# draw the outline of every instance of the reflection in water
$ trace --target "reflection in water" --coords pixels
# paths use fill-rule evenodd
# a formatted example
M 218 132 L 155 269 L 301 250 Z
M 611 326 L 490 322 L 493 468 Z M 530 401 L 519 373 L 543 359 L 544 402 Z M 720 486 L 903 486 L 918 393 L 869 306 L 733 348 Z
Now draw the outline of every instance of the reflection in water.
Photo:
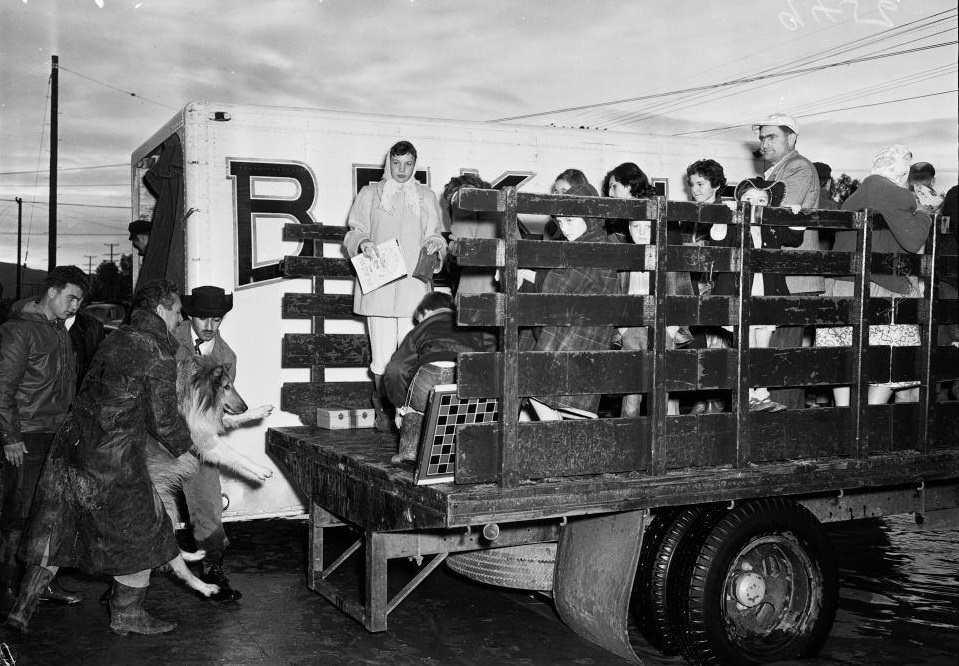
M 828 527 L 840 572 L 840 600 L 835 627 L 817 664 L 948 664 L 952 666 L 959 662 L 959 531 L 914 531 L 909 529 L 913 523 L 912 516 L 897 516 L 885 519 L 834 524 Z

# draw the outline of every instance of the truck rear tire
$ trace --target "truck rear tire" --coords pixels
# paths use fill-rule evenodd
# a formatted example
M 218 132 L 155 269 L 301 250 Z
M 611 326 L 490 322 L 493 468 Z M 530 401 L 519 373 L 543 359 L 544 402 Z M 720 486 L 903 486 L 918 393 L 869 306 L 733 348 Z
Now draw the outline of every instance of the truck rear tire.
M 681 613 L 678 604 L 684 592 L 681 588 L 688 584 L 691 560 L 683 554 L 691 550 L 697 553 L 706 534 L 722 511 L 714 506 L 696 506 L 677 510 L 672 510 L 656 515 L 645 534 L 633 593 L 634 615 L 638 629 L 650 644 L 665 655 L 679 654 L 679 637 L 684 625 L 675 622 Z
M 829 633 L 834 619 L 838 593 L 837 571 L 824 530 L 814 516 L 798 504 L 782 498 L 768 498 L 740 504 L 725 514 L 712 529 L 700 546 L 691 571 L 686 602 L 686 627 L 681 639 L 681 651 L 690 663 L 705 666 L 750 665 L 810 657 L 819 652 Z

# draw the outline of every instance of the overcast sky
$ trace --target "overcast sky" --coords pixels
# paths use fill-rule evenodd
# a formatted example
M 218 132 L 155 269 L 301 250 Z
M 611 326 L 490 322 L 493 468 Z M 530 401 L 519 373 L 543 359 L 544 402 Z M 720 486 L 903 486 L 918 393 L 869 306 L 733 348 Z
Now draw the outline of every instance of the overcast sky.
M 957 41 L 956 0 L 742 0 L 737 2 L 542 0 L 272 0 L 0 0 L 0 261 L 15 261 L 16 195 L 24 199 L 24 227 L 30 231 L 28 266 L 45 269 L 47 208 L 49 137 L 46 109 L 51 54 L 60 56 L 60 262 L 87 266 L 85 255 L 104 255 L 107 243 L 121 243 L 116 251 L 130 252 L 125 230 L 130 219 L 129 168 L 103 166 L 129 163 L 129 154 L 190 100 L 291 106 L 486 121 L 668 92 L 795 68 L 811 68 L 846 60 Z M 518 122 L 598 127 L 624 131 L 750 139 L 748 122 L 768 112 L 787 111 L 801 117 L 800 151 L 812 160 L 829 162 L 836 173 L 864 174 L 877 147 L 898 141 L 911 146 L 915 159 L 932 162 L 940 173 L 936 184 L 943 191 L 957 181 L 957 48 L 955 44 L 690 95 L 674 95 L 529 118 Z M 733 130 L 702 132 L 733 125 Z

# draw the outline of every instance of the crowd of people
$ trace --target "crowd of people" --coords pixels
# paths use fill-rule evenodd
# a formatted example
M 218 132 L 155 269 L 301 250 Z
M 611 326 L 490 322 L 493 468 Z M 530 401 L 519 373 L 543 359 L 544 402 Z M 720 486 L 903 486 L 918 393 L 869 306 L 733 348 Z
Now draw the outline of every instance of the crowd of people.
M 0 519 L 0 609 L 3 621 L 0 640 L 8 649 L 21 643 L 40 602 L 76 604 L 84 600 L 82 594 L 64 589 L 55 576 L 62 565 L 114 579 L 100 601 L 109 607 L 111 631 L 122 635 L 167 633 L 177 625 L 151 616 L 143 607 L 152 570 L 181 555 L 172 522 L 147 471 L 147 447 L 160 446 L 172 458 L 190 451 L 192 440 L 177 399 L 177 362 L 195 356 L 207 356 L 225 367 L 231 381 L 236 374 L 236 356 L 219 333 L 220 324 L 232 307 L 232 296 L 217 286 L 200 286 L 181 296 L 176 283 L 157 279 L 140 286 L 135 296 L 129 321 L 107 337 L 97 321 L 79 311 L 90 286 L 86 274 L 75 266 L 59 266 L 50 271 L 40 297 L 18 301 L 0 328 L 0 441 L 3 447 L 2 508 Z M 208 554 L 199 574 L 202 581 L 214 586 L 213 601 L 230 603 L 242 598 L 223 572 L 223 555 L 229 543 L 222 525 L 222 502 L 218 469 L 204 462 L 183 484 L 195 544 Z M 270 415 L 272 405 L 254 408 L 258 418 Z
M 956 187 L 944 197 L 934 190 L 935 167 L 925 162 L 913 163 L 910 149 L 898 143 L 876 151 L 870 174 L 852 196 L 838 202 L 830 195 L 831 169 L 825 162 L 812 162 L 797 151 L 799 125 L 793 117 L 777 112 L 753 124 L 762 157 L 769 166 L 763 174 L 740 180 L 731 201 L 722 196 L 728 178 L 720 162 L 706 157 L 688 166 L 685 183 L 692 201 L 705 204 L 749 202 L 754 215 L 762 206 L 814 209 L 872 210 L 882 215 L 887 226 L 873 234 L 872 249 L 886 253 L 921 253 L 936 212 L 955 218 Z M 420 281 L 409 278 L 392 283 L 387 294 L 356 294 L 355 313 L 366 316 L 372 351 L 373 399 L 379 429 L 392 428 L 386 407 L 393 403 L 402 435 L 396 461 L 414 459 L 425 394 L 431 384 L 455 381 L 455 352 L 489 350 L 492 340 L 457 329 L 452 300 L 442 302 L 443 325 L 419 326 L 423 311 L 434 313 L 438 296 Z M 345 250 L 375 258 L 375 244 L 396 236 L 410 262 L 422 251 L 442 258 L 446 250 L 431 190 L 411 181 L 416 161 L 415 147 L 403 140 L 391 147 L 383 180 L 361 190 L 350 214 Z M 558 268 L 546 270 L 518 270 L 518 291 L 578 295 L 651 294 L 650 273 L 592 268 Z M 454 177 L 443 190 L 443 202 L 449 211 L 452 273 L 458 277 L 453 291 L 465 294 L 488 293 L 502 289 L 493 270 L 456 266 L 455 247 L 459 239 L 498 237 L 499 228 L 495 216 L 459 211 L 453 203 L 462 187 L 489 188 L 479 175 L 471 173 Z M 646 350 L 650 344 L 649 328 L 579 325 L 535 327 L 521 330 L 520 351 Z M 652 221 L 561 217 L 550 218 L 541 237 L 548 241 L 652 244 Z M 569 168 L 554 178 L 552 194 L 640 198 L 656 196 L 652 183 L 640 166 L 628 161 L 606 172 L 598 192 L 581 170 Z M 747 239 L 754 248 L 852 251 L 856 232 L 822 233 L 817 229 L 752 224 Z M 751 348 L 849 345 L 851 328 L 753 325 L 747 333 Z M 850 276 L 756 274 L 750 287 L 751 294 L 773 296 L 806 295 L 851 296 Z M 539 420 L 597 418 L 601 395 L 531 396 L 526 402 L 520 419 Z M 665 283 L 668 295 L 738 295 L 738 273 L 709 271 L 700 273 L 668 272 Z M 825 397 L 798 387 L 751 387 L 748 402 L 750 411 L 779 411 L 823 404 Z M 669 325 L 666 348 L 686 349 L 731 346 L 734 328 Z M 668 243 L 738 247 L 738 238 L 722 224 L 695 224 L 667 229 Z M 730 411 L 730 392 L 697 392 L 691 400 L 669 395 L 667 414 Z M 871 293 L 876 296 L 920 297 L 922 284 L 916 276 L 883 276 L 872 276 Z M 918 327 L 912 323 L 870 327 L 870 344 L 918 345 Z M 871 386 L 869 402 L 915 399 L 914 381 Z M 643 412 L 643 394 L 624 395 L 618 410 L 620 417 L 637 417 Z M 848 405 L 849 387 L 837 387 L 828 401 L 838 406 Z M 957 343 L 959 330 L 954 325 L 945 329 L 946 342 Z M 940 284 L 944 298 L 956 297 L 948 279 Z M 410 298 L 423 298 L 413 318 Z M 414 350 L 425 347 L 430 351 L 417 355 Z M 374 311 L 371 296 L 381 303 Z
M 75 605 L 83 598 L 58 584 L 56 570 L 63 565 L 114 578 L 102 601 L 109 605 L 111 629 L 117 633 L 163 634 L 176 626 L 147 614 L 143 604 L 152 569 L 170 561 L 179 551 L 170 520 L 147 473 L 144 448 L 150 440 L 177 457 L 191 447 L 190 433 L 176 406 L 177 362 L 200 354 L 226 366 L 231 382 L 236 373 L 236 356 L 218 330 L 232 306 L 232 295 L 210 284 L 183 295 L 169 280 L 153 280 L 136 291 L 130 321 L 110 336 L 78 310 L 90 288 L 86 274 L 74 266 L 52 268 L 41 296 L 16 303 L 0 330 L 0 441 L 3 447 L 0 529 L 0 611 L 4 643 L 25 634 L 40 600 Z M 455 381 L 457 353 L 496 350 L 497 331 L 457 325 L 452 296 L 432 290 L 430 280 L 411 275 L 364 294 L 357 284 L 353 311 L 367 320 L 377 428 L 400 431 L 396 463 L 414 460 L 430 387 Z M 399 141 L 388 150 L 383 179 L 361 188 L 349 213 L 345 251 L 377 261 L 379 243 L 395 238 L 408 267 L 431 255 L 438 271 L 448 257 L 440 202 L 431 189 L 415 181 L 417 151 L 409 141 Z M 870 209 L 882 214 L 888 227 L 873 232 L 872 249 L 888 253 L 920 253 L 937 211 L 956 219 L 956 186 L 943 197 L 935 191 L 933 165 L 913 162 L 908 147 L 892 144 L 875 153 L 871 175 L 840 206 L 845 210 Z M 799 128 L 794 118 L 776 113 L 753 126 L 769 168 L 762 174 L 739 181 L 734 201 L 748 201 L 754 214 L 765 205 L 801 209 L 839 207 L 828 195 L 829 166 L 808 161 L 796 150 Z M 205 464 L 184 486 L 194 539 L 209 555 L 203 580 L 219 587 L 214 599 L 231 603 L 242 597 L 225 576 L 222 563 L 228 540 L 222 526 L 219 473 Z M 652 293 L 650 273 L 592 267 L 518 269 L 517 290 L 533 293 L 569 295 L 640 295 Z M 580 324 L 524 328 L 518 345 L 524 351 L 646 350 L 651 338 L 647 327 Z M 555 216 L 543 230 L 544 241 L 651 244 L 652 221 Z M 641 199 L 655 195 L 651 181 L 639 165 L 628 161 L 609 170 L 597 191 L 580 169 L 566 169 L 552 183 L 553 194 Z M 747 238 L 752 247 L 853 251 L 856 232 L 840 232 L 827 239 L 811 229 L 751 224 Z M 850 345 L 850 327 L 752 326 L 748 332 L 751 347 L 785 347 L 822 346 Z M 454 203 L 462 187 L 489 188 L 477 174 L 455 176 L 443 190 L 442 202 L 449 214 L 451 241 L 498 237 L 497 217 L 461 211 Z M 852 295 L 852 278 L 758 273 L 750 287 L 752 295 Z M 524 404 L 523 420 L 596 419 L 601 395 L 531 396 Z M 663 281 L 669 295 L 738 295 L 738 273 L 669 272 Z M 685 179 L 691 199 L 700 204 L 722 203 L 728 176 L 717 160 L 704 158 L 688 166 Z M 668 349 L 729 346 L 733 327 L 717 328 L 667 325 Z M 737 236 L 722 224 L 669 228 L 669 243 L 738 247 Z M 749 410 L 777 411 L 806 407 L 804 389 L 750 388 Z M 869 289 L 874 296 L 920 297 L 923 283 L 914 275 L 874 275 Z M 496 271 L 457 266 L 456 293 L 488 294 L 501 289 Z M 870 326 L 870 345 L 916 345 L 920 339 L 916 324 Z M 702 394 L 686 409 L 694 413 L 729 411 L 728 394 Z M 914 382 L 871 386 L 869 402 L 886 402 L 894 391 L 907 397 Z M 139 219 L 130 224 L 130 238 L 141 255 L 149 243 L 150 222 Z M 618 413 L 627 418 L 641 415 L 643 395 L 624 395 Z M 848 405 L 848 388 L 838 387 L 832 402 Z M 944 342 L 959 344 L 959 327 L 950 326 Z M 680 413 L 680 399 L 669 396 L 668 413 Z M 943 281 L 944 297 L 955 298 L 955 286 Z M 267 417 L 273 407 L 266 405 L 257 414 Z

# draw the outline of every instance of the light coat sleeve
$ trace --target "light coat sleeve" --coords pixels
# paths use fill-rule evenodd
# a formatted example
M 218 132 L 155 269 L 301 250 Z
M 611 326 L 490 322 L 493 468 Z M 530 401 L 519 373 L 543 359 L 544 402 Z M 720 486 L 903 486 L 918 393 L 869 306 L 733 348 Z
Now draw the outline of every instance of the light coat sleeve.
M 796 159 L 786 165 L 779 179 L 785 183 L 786 189 L 784 199 L 779 205 L 783 207 L 798 205 L 802 208 L 815 208 L 819 201 L 819 191 L 818 176 L 813 166 L 804 160 Z
M 16 331 L 13 323 L 0 328 L 0 444 L 5 445 L 15 444 L 24 440 L 20 431 L 20 420 L 16 397 L 19 385 L 23 379 L 29 360 L 29 343 L 22 331 Z
M 423 245 L 425 246 L 428 241 L 432 240 L 439 241 L 441 249 L 439 255 L 440 261 L 437 270 L 443 265 L 447 252 L 447 244 L 445 239 L 442 235 L 442 218 L 437 198 L 433 191 L 423 185 L 424 195 L 424 200 L 421 208 L 423 213 L 422 218 L 422 231 L 424 238 Z
M 375 190 L 375 185 L 367 185 L 360 190 L 349 212 L 347 224 L 349 229 L 344 238 L 344 245 L 350 257 L 356 255 L 360 244 L 365 240 L 372 240 L 371 231 L 371 219 Z

